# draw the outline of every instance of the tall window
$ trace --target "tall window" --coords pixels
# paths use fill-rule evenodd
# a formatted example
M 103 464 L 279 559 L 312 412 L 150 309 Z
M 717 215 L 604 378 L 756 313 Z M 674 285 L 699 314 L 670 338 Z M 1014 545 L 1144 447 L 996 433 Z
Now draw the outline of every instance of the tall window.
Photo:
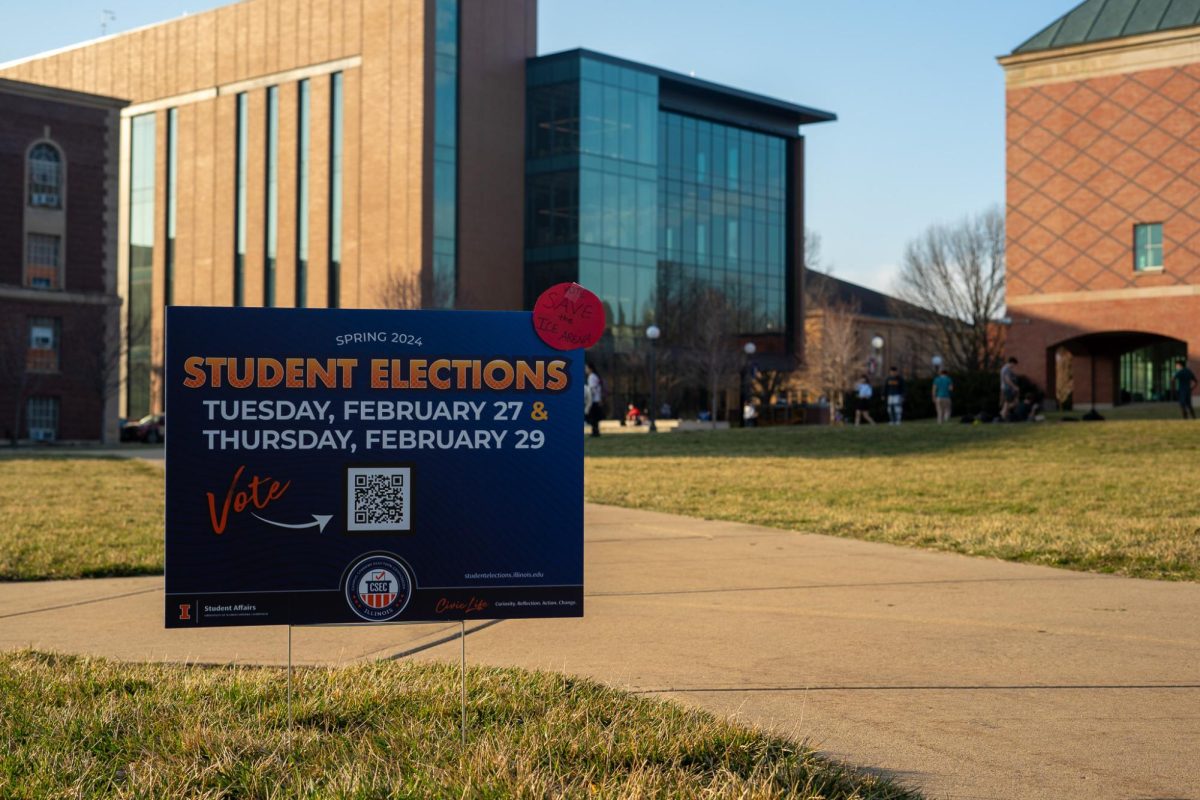
M 48 208 L 62 208 L 63 181 L 62 158 L 57 148 L 45 141 L 34 146 L 30 151 L 28 159 L 28 202 L 30 206 Z
M 1135 271 L 1159 270 L 1163 269 L 1163 250 L 1162 227 L 1160 223 L 1134 225 Z
M 297 145 L 297 160 L 296 171 L 297 179 L 296 230 L 295 306 L 299 308 L 305 307 L 307 303 L 307 272 L 309 249 L 308 221 L 309 205 L 309 148 L 310 86 L 309 79 L 298 82 Z
M 433 197 L 433 297 L 426 300 L 426 304 L 442 307 L 454 307 L 456 280 L 457 188 L 457 137 L 459 0 L 436 0 Z
M 57 397 L 30 397 L 27 404 L 27 422 L 30 438 L 36 441 L 53 441 L 57 436 L 59 402 Z
M 172 108 L 167 111 L 166 214 L 165 249 L 164 304 L 170 306 L 174 301 L 175 244 L 177 217 L 177 145 L 178 109 Z
M 44 289 L 62 289 L 61 254 L 61 236 L 31 233 L 26 236 L 26 256 L 25 285 L 31 288 Z
M 234 276 L 233 287 L 234 291 L 233 306 L 244 306 L 244 292 L 245 266 L 247 231 L 247 160 L 248 138 L 248 98 L 245 92 L 237 94 L 236 151 L 235 174 L 235 233 Z
M 278 174 L 278 87 L 272 86 L 267 89 L 266 170 L 266 215 L 263 305 L 269 307 L 275 305 L 276 264 L 278 239 L 278 203 L 279 197 Z
M 58 319 L 52 318 L 31 318 L 30 323 L 30 337 L 26 363 L 27 370 L 31 372 L 57 372 L 59 368 L 59 338 L 60 323 Z
M 156 118 L 154 112 L 132 118 L 130 129 L 129 255 L 127 344 L 128 349 L 127 400 L 126 417 L 139 418 L 149 412 L 151 363 L 150 359 L 153 250 L 155 245 L 155 170 Z
M 340 264 L 342 255 L 343 153 L 343 74 L 338 72 L 331 75 L 330 148 L 329 228 L 328 303 L 329 308 L 338 308 L 340 301 L 339 293 L 340 285 Z

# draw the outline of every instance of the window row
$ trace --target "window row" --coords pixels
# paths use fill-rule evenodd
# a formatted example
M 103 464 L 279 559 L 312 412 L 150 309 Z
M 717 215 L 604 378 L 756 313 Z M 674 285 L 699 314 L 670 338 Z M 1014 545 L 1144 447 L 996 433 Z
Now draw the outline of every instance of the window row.
M 663 112 L 659 124 L 659 165 L 667 178 L 709 185 L 782 200 L 786 190 L 786 170 L 785 139 L 669 112 Z
M 650 165 L 656 164 L 658 149 L 659 112 L 656 95 L 639 93 L 617 86 L 584 81 L 576 83 L 539 87 L 530 92 L 528 107 L 528 154 L 533 159 L 580 153 Z
M 680 213 L 678 209 L 668 208 L 661 211 L 663 234 L 659 252 L 664 259 L 693 262 L 702 266 L 724 266 L 753 265 L 782 269 L 786 262 L 785 244 L 787 231 L 783 226 L 749 222 L 720 215 L 700 217 Z
M 657 249 L 657 186 L 654 182 L 589 170 L 576 172 L 554 173 L 529 176 L 527 184 L 527 242 L 530 247 L 544 247 L 575 243 L 641 251 L 652 255 Z

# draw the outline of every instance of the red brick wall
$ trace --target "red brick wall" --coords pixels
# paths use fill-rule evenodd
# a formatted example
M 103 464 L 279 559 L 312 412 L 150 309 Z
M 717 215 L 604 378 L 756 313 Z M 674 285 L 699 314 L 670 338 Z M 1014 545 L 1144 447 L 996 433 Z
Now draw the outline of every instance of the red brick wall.
M 1079 297 L 1026 305 L 1021 299 L 1037 295 L 1200 285 L 1200 63 L 1183 66 L 1012 89 L 1007 92 L 1007 289 L 1012 322 L 1007 351 L 1020 359 L 1021 371 L 1044 388 L 1050 388 L 1054 366 L 1052 348 L 1069 339 L 1094 333 L 1125 331 L 1166 336 L 1186 342 L 1193 371 L 1200 367 L 1200 295 L 1120 298 L 1080 302 Z M 1163 271 L 1134 272 L 1133 227 L 1142 223 L 1163 223 Z M 1096 353 L 1097 401 L 1112 402 L 1115 352 Z M 1075 360 L 1076 401 L 1090 401 L 1091 365 L 1087 356 Z
M 1007 97 L 1008 292 L 1010 296 L 1047 293 L 1200 283 L 1200 64 L 1009 90 Z M 1163 222 L 1165 268 L 1161 273 L 1135 274 L 1133 268 L 1133 225 Z
M 52 141 L 60 147 L 66 160 L 66 197 L 65 286 L 72 291 L 87 292 L 103 291 L 104 220 L 106 148 L 108 144 L 108 110 L 0 92 L 0 283 L 20 285 L 23 273 L 23 222 L 25 210 L 25 156 L 29 145 L 42 138 L 47 127 Z
M 112 368 L 102 343 L 105 307 L 93 304 L 51 303 L 27 303 L 0 301 L 0 436 L 8 437 L 17 424 L 17 412 L 20 408 L 19 439 L 27 436 L 26 404 L 30 396 L 56 397 L 59 401 L 58 439 L 67 441 L 100 439 L 104 396 L 102 389 L 105 377 L 114 377 L 103 370 Z M 23 364 L 29 339 L 29 322 L 32 317 L 57 319 L 59 323 L 60 339 L 58 370 L 26 374 L 23 382 L 13 370 Z

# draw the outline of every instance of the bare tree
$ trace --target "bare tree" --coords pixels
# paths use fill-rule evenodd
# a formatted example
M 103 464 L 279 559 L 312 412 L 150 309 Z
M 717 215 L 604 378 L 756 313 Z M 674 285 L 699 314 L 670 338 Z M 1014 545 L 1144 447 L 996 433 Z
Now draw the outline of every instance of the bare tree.
M 805 270 L 822 270 L 822 239 L 819 233 L 805 227 L 804 232 L 804 266 Z
M 946 347 L 950 367 L 965 371 L 986 371 L 998 368 L 1003 354 L 1003 343 L 994 325 L 1004 305 L 1005 230 L 1003 213 L 997 206 L 978 215 L 966 218 L 953 225 L 933 225 L 907 245 L 896 290 L 901 298 L 921 308 L 924 318 L 939 329 Z
M 861 310 L 856 301 L 838 297 L 838 284 L 830 272 L 807 270 L 805 289 L 806 328 L 805 365 L 799 376 L 801 386 L 808 391 L 813 391 L 827 398 L 832 408 L 841 408 L 845 393 L 863 367 L 863 354 L 858 316 Z
M 720 392 L 737 374 L 742 362 L 742 352 L 737 345 L 738 307 L 723 292 L 711 287 L 696 286 L 694 292 L 693 317 L 688 330 L 688 348 L 685 352 L 685 359 L 693 375 L 708 390 L 712 428 L 716 429 Z
M 469 306 L 468 300 L 461 297 L 456 298 L 453 287 L 415 272 L 410 271 L 389 274 L 381 283 L 377 296 L 381 307 L 391 309 L 439 309 Z
M 14 447 L 20 438 L 26 403 L 29 396 L 35 392 L 42 375 L 28 369 L 29 327 L 25 317 L 17 314 L 5 314 L 4 322 L 0 326 L 0 383 L 5 399 L 12 403 L 12 418 L 5 425 L 10 442 Z
M 100 441 L 108 443 L 106 406 L 108 402 L 119 393 L 121 365 L 128 356 L 130 341 L 143 341 L 150 333 L 151 321 L 148 314 L 139 322 L 131 322 L 131 327 L 123 336 L 119 329 L 118 316 L 115 306 L 96 309 L 95 313 L 81 316 L 71 323 L 63 335 L 63 340 L 75 342 L 76 371 L 81 381 L 100 402 Z M 157 374 L 157 378 L 161 386 L 162 374 Z

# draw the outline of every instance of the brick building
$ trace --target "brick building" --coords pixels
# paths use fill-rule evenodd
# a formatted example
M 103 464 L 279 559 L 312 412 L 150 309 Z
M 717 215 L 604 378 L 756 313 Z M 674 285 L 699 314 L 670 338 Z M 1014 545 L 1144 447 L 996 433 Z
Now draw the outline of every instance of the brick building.
M 323 307 L 379 307 L 389 293 L 429 305 L 520 308 L 522 300 L 525 60 L 535 54 L 535 0 L 345 0 L 249 0 L 0 65 L 0 76 L 123 98 L 131 104 L 121 112 L 119 260 L 124 329 L 130 342 L 120 398 L 122 414 L 131 418 L 162 408 L 161 368 L 164 309 L 167 304 Z
M 668 270 L 721 288 L 739 308 L 742 329 L 784 359 L 801 350 L 804 143 L 800 126 L 835 119 L 832 114 L 584 50 L 536 57 L 536 0 L 248 0 L 0 66 L 0 76 L 128 99 L 121 113 L 118 269 L 127 350 L 120 410 L 130 418 L 161 409 L 164 307 L 170 305 L 522 308 L 552 281 L 578 279 L 601 295 L 614 325 L 597 356 L 625 357 L 654 316 L 660 274 Z M 612 371 L 614 396 L 637 390 L 634 371 Z
M 117 338 L 117 149 L 119 112 L 124 103 L 111 98 L 0 79 L 0 431 L 7 440 L 115 440 L 117 415 L 115 399 L 120 348 Z
M 1053 394 L 1072 395 L 1075 402 L 1102 405 L 1133 401 L 1171 399 L 1170 377 L 1175 358 L 1187 358 L 1193 371 L 1200 369 L 1200 2 L 1185 0 L 1087 0 L 999 60 L 1005 71 L 1007 103 L 1007 298 L 1010 319 L 1009 352 L 1019 358 L 1022 371 Z

